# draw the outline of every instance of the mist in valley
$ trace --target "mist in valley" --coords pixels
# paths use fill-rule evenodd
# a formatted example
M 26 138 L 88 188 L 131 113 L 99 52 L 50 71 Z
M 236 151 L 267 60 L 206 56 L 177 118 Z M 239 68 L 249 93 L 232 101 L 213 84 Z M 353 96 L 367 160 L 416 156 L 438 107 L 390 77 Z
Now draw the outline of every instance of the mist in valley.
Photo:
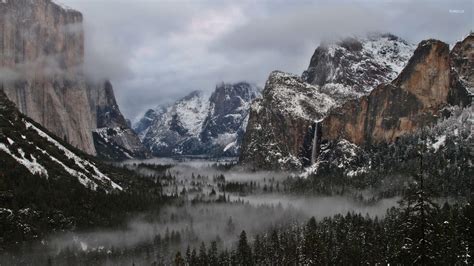
M 39 241 L 28 248 L 29 252 L 22 252 L 25 261 L 46 260 L 51 257 L 61 258 L 61 254 L 71 253 L 80 258 L 80 254 L 100 254 L 106 258 L 104 263 L 121 264 L 132 262 L 152 263 L 161 254 L 173 254 L 178 251 L 184 254 L 188 246 L 197 249 L 203 242 L 208 244 L 215 240 L 220 250 L 234 248 L 240 233 L 245 230 L 250 240 L 257 234 L 265 233 L 274 228 L 304 224 L 309 218 L 314 217 L 319 220 L 338 214 L 357 213 L 374 217 L 383 217 L 388 209 L 398 204 L 399 197 L 382 199 L 368 203 L 355 199 L 352 195 L 323 196 L 285 193 L 277 187 L 285 180 L 291 177 L 291 173 L 266 171 L 260 172 L 248 171 L 238 167 L 233 159 L 214 161 L 201 159 L 187 160 L 178 162 L 172 159 L 155 159 L 142 161 L 127 161 L 120 166 L 134 170 L 146 178 L 152 178 L 163 185 L 163 192 L 178 197 L 174 202 L 160 209 L 134 215 L 123 228 L 109 229 L 97 229 L 84 232 L 74 232 L 58 233 Z M 163 241 L 167 243 L 165 251 L 148 253 L 132 251 L 150 246 L 162 245 Z M 226 191 L 229 185 L 252 184 L 253 190 L 237 191 Z M 132 252 L 124 259 L 126 252 Z M 115 258 L 118 252 L 120 259 Z

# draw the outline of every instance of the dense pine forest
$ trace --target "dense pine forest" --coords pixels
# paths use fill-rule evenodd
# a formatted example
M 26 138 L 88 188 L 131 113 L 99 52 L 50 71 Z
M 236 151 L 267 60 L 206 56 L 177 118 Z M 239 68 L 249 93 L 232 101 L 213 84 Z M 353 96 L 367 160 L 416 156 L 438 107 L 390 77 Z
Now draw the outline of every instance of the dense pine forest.
M 184 246 L 191 241 L 176 231 L 168 231 L 163 235 L 157 235 L 152 242 L 142 244 L 129 248 L 98 249 L 90 251 L 71 249 L 65 249 L 55 255 L 43 256 L 44 261 L 52 264 L 85 265 L 101 265 L 105 263 L 128 263 L 139 265 L 303 265 L 401 264 L 406 265 L 414 264 L 423 265 L 468 265 L 472 263 L 474 209 L 471 202 L 463 204 L 436 203 L 429 194 L 418 188 L 411 188 L 409 193 L 400 201 L 400 205 L 387 210 L 385 216 L 380 218 L 367 216 L 357 213 L 340 214 L 319 220 L 312 217 L 305 223 L 296 222 L 283 227 L 275 227 L 254 236 L 248 236 L 244 229 L 231 245 L 226 248 L 218 237 L 215 241 L 196 243 L 195 247 L 188 246 L 179 251 L 172 252 L 178 246 Z M 232 230 L 231 223 L 228 230 Z

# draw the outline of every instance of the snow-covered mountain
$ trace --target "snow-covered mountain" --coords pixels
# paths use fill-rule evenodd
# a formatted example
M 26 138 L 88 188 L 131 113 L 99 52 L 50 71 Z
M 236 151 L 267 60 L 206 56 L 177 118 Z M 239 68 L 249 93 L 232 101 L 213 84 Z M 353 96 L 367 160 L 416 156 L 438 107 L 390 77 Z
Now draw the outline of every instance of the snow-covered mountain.
M 223 83 L 217 86 L 214 92 L 210 95 L 200 91 L 195 91 L 183 98 L 168 106 L 160 106 L 154 110 L 148 110 L 140 121 L 134 125 L 134 129 L 148 148 L 157 156 L 192 155 L 223 156 L 236 156 L 239 152 L 241 143 L 248 119 L 248 114 L 251 102 L 260 95 L 260 90 L 255 86 L 245 82 L 231 84 Z
M 368 94 L 380 84 L 390 81 L 398 75 L 413 54 L 415 46 L 391 34 L 372 34 L 365 37 L 353 37 L 330 43 L 322 43 L 315 51 L 308 68 L 300 77 L 290 74 L 286 74 L 278 71 L 271 74 L 264 89 L 262 100 L 256 101 L 252 106 L 249 123 L 244 141 L 240 158 L 242 163 L 258 168 L 280 168 L 293 169 L 310 164 L 311 160 L 313 147 L 311 138 L 316 130 L 315 123 L 326 116 L 330 110 L 339 106 L 350 100 L 357 99 Z
M 251 107 L 248 124 L 240 159 L 243 164 L 250 165 L 257 168 L 266 168 L 275 169 L 280 168 L 289 169 L 301 167 L 300 152 L 304 139 L 305 134 L 311 126 L 315 120 L 321 119 L 337 103 L 331 97 L 318 91 L 318 87 L 305 82 L 298 76 L 274 70 L 269 76 L 261 99 L 255 100 Z
M 306 84 L 298 77 L 279 73 L 270 75 L 261 101 L 256 101 L 251 110 L 249 123 L 240 158 L 242 163 L 257 168 L 273 169 L 278 168 L 300 169 L 307 166 L 316 165 L 321 161 L 330 161 L 343 167 L 342 161 L 349 161 L 358 154 L 357 149 L 384 143 L 392 143 L 438 121 L 439 117 L 450 114 L 445 110 L 448 105 L 467 106 L 472 102 L 473 59 L 474 35 L 471 34 L 461 42 L 457 43 L 451 52 L 448 44 L 433 39 L 422 41 L 417 47 L 410 57 L 405 57 L 413 46 L 391 35 L 380 35 L 376 38 L 372 36 L 365 39 L 347 39 L 335 44 L 325 44 L 316 50 L 309 67 L 302 77 Z M 321 108 L 313 103 L 330 104 L 330 108 Z M 288 97 L 289 93 L 280 92 L 294 92 L 295 97 Z M 358 163 L 365 158 L 357 158 Z M 330 99 L 321 98 L 321 94 Z
M 357 98 L 368 93 L 378 85 L 384 82 L 390 82 L 399 74 L 412 55 L 416 47 L 400 38 L 390 34 L 371 34 L 364 37 L 352 37 L 343 39 L 339 41 L 330 43 L 326 42 L 321 44 L 315 51 L 311 59 L 309 67 L 302 75 L 303 79 L 310 84 L 319 86 L 321 91 L 331 95 L 337 100 L 342 102 L 351 99 Z

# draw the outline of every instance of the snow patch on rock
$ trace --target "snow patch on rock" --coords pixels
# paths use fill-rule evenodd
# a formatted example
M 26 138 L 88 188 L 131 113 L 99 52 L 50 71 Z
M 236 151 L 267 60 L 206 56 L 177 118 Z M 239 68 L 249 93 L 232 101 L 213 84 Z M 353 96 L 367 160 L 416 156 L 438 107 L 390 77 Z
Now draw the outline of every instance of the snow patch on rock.
M 67 169 L 63 163 L 61 164 L 65 170 L 74 176 L 78 178 L 81 183 L 82 184 L 88 187 L 90 183 L 87 179 L 93 180 L 93 189 L 95 190 L 98 184 L 95 182 L 99 182 L 105 185 L 110 184 L 113 189 L 123 190 L 122 187 L 117 184 L 104 174 L 94 165 L 88 161 L 81 158 L 71 151 L 47 134 L 38 128 L 28 121 L 23 121 L 28 129 L 32 129 L 36 131 L 38 135 L 44 138 L 55 146 L 62 151 L 63 151 L 67 158 L 73 160 L 78 167 L 82 169 L 82 172 L 72 171 L 68 166 Z M 56 162 L 60 162 L 57 159 Z
M 48 173 L 46 169 L 42 165 L 38 163 L 36 158 L 32 155 L 30 155 L 31 159 L 27 159 L 25 156 L 25 152 L 21 149 L 17 149 L 19 156 L 15 155 L 4 143 L 0 143 L 0 149 L 8 154 L 13 158 L 19 163 L 24 166 L 34 175 L 38 174 L 39 175 L 43 176 L 48 177 Z M 10 145 L 12 144 L 11 142 Z

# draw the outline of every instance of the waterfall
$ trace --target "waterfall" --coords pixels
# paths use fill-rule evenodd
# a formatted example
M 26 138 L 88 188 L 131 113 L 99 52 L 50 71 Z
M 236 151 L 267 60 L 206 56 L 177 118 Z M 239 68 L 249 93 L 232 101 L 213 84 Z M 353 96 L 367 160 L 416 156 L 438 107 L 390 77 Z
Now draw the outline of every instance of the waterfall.
M 314 134 L 312 144 L 311 163 L 312 164 L 316 163 L 318 155 L 319 149 L 319 133 L 320 135 L 319 129 L 320 125 L 320 121 L 315 121 L 314 128 Z

